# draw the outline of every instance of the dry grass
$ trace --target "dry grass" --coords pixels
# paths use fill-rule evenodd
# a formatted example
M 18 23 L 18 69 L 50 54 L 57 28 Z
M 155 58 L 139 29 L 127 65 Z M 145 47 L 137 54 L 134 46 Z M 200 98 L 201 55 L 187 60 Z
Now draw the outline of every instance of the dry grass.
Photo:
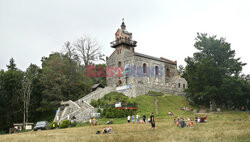
M 0 141 L 13 142 L 42 142 L 46 141 L 59 142 L 78 142 L 87 141 L 94 142 L 98 141 L 102 142 L 125 141 L 123 142 L 142 141 L 182 141 L 186 142 L 191 141 L 223 141 L 227 142 L 236 141 L 250 141 L 250 118 L 248 113 L 241 113 L 229 112 L 231 113 L 215 114 L 208 114 L 208 123 L 200 124 L 195 125 L 194 128 L 178 128 L 174 125 L 171 117 L 159 118 L 156 119 L 156 130 L 149 130 L 150 124 L 115 124 L 111 125 L 115 134 L 101 134 L 97 135 L 95 131 L 101 130 L 107 126 L 103 125 L 93 127 L 88 126 L 75 128 L 53 130 L 33 132 L 29 132 L 17 134 L 5 135 L 0 136 Z

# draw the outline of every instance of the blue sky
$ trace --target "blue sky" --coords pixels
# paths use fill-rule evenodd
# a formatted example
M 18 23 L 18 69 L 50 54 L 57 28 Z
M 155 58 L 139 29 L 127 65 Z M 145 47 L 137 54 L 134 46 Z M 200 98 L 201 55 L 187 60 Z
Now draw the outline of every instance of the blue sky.
M 227 42 L 231 43 L 231 48 L 236 50 L 236 57 L 241 57 L 241 61 L 248 64 L 243 68 L 243 73 L 250 74 L 250 59 L 249 52 L 250 44 L 249 40 L 250 26 L 250 1 L 244 0 L 173 0 L 156 0 L 152 1 L 142 0 L 105 0 L 73 0 L 69 1 L 63 0 L 0 0 L 0 69 L 6 69 L 6 65 L 11 57 L 15 58 L 18 68 L 25 70 L 31 62 L 40 66 L 42 56 L 48 56 L 51 52 L 61 51 L 65 41 L 74 41 L 84 35 L 89 35 L 97 40 L 102 47 L 104 54 L 108 56 L 114 51 L 110 46 L 110 42 L 114 40 L 114 34 L 121 24 L 122 18 L 124 18 L 128 31 L 133 33 L 133 39 L 139 42 L 135 50 L 138 52 L 158 57 L 164 57 L 173 60 L 177 60 L 179 65 L 185 65 L 184 59 L 188 56 L 191 56 L 196 51 L 193 46 L 195 37 L 197 32 L 207 33 L 210 35 L 216 35 L 219 37 L 225 37 Z

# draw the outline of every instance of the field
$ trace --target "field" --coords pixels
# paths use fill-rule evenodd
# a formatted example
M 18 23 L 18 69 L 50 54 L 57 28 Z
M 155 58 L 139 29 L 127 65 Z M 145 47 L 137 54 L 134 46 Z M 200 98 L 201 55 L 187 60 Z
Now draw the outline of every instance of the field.
M 144 141 L 148 141 L 152 142 L 157 141 L 181 141 L 185 142 L 192 141 L 215 141 L 236 142 L 234 141 L 245 142 L 250 141 L 250 116 L 248 112 L 239 112 L 227 111 L 220 113 L 215 113 L 197 114 L 199 115 L 208 115 L 208 123 L 203 123 L 195 124 L 193 128 L 186 127 L 184 128 L 179 128 L 174 124 L 172 115 L 171 117 L 166 115 L 168 111 L 173 111 L 176 115 L 185 117 L 186 118 L 190 117 L 193 118 L 196 114 L 179 110 L 179 107 L 188 106 L 184 99 L 176 96 L 159 97 L 158 100 L 159 114 L 156 118 L 156 130 L 151 130 L 149 124 L 126 124 L 126 118 L 122 119 L 101 119 L 100 121 L 102 125 L 94 126 L 87 126 L 52 130 L 33 132 L 27 132 L 16 134 L 12 134 L 0 135 L 0 141 L 9 142 L 42 142 L 46 141 L 59 142 L 78 142 L 87 141 L 94 142 L 98 141 L 103 142 L 123 141 L 127 142 L 138 141 L 136 142 Z M 147 114 L 154 110 L 154 106 L 152 104 L 154 101 L 154 97 L 150 96 L 144 96 L 136 98 L 139 104 L 140 114 Z M 108 120 L 113 120 L 115 124 L 110 124 L 115 134 L 95 134 L 99 129 L 99 131 L 108 126 L 102 123 Z

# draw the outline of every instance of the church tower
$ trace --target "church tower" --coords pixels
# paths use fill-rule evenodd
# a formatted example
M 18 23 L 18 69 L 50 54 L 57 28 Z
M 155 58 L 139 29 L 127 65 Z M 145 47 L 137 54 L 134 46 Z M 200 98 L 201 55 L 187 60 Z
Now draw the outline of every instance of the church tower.
M 121 25 L 121 29 L 120 27 L 115 34 L 115 41 L 114 41 L 110 43 L 112 48 L 116 48 L 114 49 L 118 50 L 122 48 L 127 48 L 127 49 L 132 51 L 133 53 L 134 51 L 134 47 L 136 47 L 137 42 L 132 40 L 132 33 L 131 33 L 126 30 L 126 26 L 124 22 L 124 18 Z

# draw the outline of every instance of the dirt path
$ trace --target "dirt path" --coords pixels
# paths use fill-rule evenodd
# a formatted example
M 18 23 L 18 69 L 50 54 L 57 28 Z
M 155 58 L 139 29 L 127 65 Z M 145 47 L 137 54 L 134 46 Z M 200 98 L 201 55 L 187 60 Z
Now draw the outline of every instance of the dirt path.
M 158 97 L 155 97 L 155 110 L 157 116 L 158 114 Z

